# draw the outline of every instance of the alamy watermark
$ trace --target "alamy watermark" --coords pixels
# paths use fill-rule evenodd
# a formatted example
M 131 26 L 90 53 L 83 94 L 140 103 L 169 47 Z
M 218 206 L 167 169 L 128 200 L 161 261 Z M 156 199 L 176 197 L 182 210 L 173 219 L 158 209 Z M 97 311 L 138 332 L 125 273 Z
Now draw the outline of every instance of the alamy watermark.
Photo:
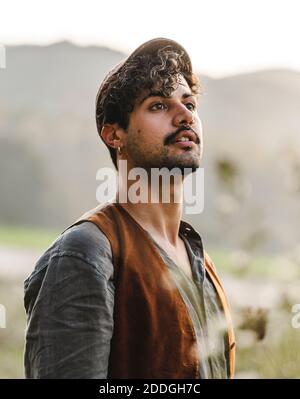
M 0 44 L 0 69 L 5 69 L 6 67 L 6 50 L 5 46 Z
M 0 328 L 6 328 L 6 309 L 4 305 L 0 304 Z
M 292 307 L 292 313 L 296 313 L 295 314 L 292 318 L 292 327 L 296 329 L 300 328 L 300 304 L 294 304 Z
M 102 203 L 108 201 L 115 197 L 115 193 L 119 191 L 119 198 L 120 202 L 124 203 L 128 202 L 133 203 L 183 203 L 185 214 L 198 214 L 204 211 L 204 168 L 199 168 L 193 172 L 192 168 L 185 168 L 182 170 L 177 167 L 172 169 L 164 168 L 151 168 L 151 173 L 140 167 L 132 168 L 128 173 L 126 160 L 120 160 L 119 165 L 118 176 L 114 169 L 110 168 L 100 168 L 97 172 L 96 177 L 97 181 L 101 181 L 97 189 L 96 194 L 97 202 Z M 181 183 L 184 176 L 184 181 L 181 185 Z M 132 184 L 127 183 L 132 181 Z

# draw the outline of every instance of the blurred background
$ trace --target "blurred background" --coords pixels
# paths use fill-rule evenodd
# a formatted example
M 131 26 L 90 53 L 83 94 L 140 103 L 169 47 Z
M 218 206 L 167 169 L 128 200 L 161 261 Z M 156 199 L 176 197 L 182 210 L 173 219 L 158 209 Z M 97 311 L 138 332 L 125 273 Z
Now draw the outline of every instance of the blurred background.
M 100 167 L 112 166 L 108 153 L 97 134 L 94 115 L 94 103 L 97 90 L 107 71 L 147 39 L 162 36 L 179 41 L 189 52 L 200 78 L 202 91 L 199 108 L 204 134 L 205 202 L 202 214 L 184 216 L 201 234 L 205 246 L 215 264 L 224 283 L 231 304 L 237 336 L 237 378 L 300 378 L 300 329 L 292 326 L 292 306 L 300 302 L 300 88 L 299 17 L 300 3 L 292 0 L 278 1 L 192 0 L 186 4 L 176 0 L 158 1 L 98 2 L 89 0 L 72 3 L 65 1 L 13 1 L 1 3 L 0 32 L 0 188 L 0 306 L 0 378 L 23 378 L 23 347 L 26 320 L 23 305 L 23 281 L 32 270 L 37 259 L 65 228 L 87 210 L 96 206 L 96 172 Z

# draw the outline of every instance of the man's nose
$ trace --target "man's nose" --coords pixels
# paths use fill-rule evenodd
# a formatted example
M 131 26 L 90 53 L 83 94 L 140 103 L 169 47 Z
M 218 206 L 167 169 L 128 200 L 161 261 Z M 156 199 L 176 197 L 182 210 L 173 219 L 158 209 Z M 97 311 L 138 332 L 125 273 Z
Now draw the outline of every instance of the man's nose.
M 186 106 L 182 104 L 182 105 L 177 111 L 174 117 L 174 124 L 175 126 L 179 126 L 183 124 L 192 125 L 194 121 L 194 113 L 187 108 L 186 107 Z

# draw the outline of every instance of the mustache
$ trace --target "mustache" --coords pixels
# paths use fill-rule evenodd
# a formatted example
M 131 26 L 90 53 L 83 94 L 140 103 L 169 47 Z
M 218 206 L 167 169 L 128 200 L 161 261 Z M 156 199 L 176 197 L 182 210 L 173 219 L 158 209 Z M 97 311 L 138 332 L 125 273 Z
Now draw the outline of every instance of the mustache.
M 168 145 L 172 143 L 178 134 L 182 131 L 188 131 L 190 130 L 194 132 L 196 136 L 196 143 L 199 144 L 200 142 L 199 136 L 198 135 L 196 131 L 189 125 L 181 125 L 175 132 L 171 133 L 166 137 L 165 141 L 165 145 Z

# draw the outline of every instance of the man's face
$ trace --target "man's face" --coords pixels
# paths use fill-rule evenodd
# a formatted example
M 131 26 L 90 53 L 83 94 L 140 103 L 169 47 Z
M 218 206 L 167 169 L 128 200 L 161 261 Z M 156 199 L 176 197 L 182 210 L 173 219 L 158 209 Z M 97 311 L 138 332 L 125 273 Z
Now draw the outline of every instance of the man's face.
M 128 163 L 130 167 L 142 167 L 146 169 L 167 167 L 169 169 L 177 167 L 183 171 L 184 168 L 192 168 L 194 172 L 200 165 L 202 154 L 202 125 L 197 112 L 197 100 L 195 95 L 193 95 L 185 79 L 181 77 L 180 82 L 176 90 L 172 92 L 171 97 L 163 97 L 154 92 L 147 96 L 147 95 L 138 100 L 132 112 L 129 117 L 129 122 L 127 133 L 124 137 Z M 190 141 L 184 141 L 187 137 Z

